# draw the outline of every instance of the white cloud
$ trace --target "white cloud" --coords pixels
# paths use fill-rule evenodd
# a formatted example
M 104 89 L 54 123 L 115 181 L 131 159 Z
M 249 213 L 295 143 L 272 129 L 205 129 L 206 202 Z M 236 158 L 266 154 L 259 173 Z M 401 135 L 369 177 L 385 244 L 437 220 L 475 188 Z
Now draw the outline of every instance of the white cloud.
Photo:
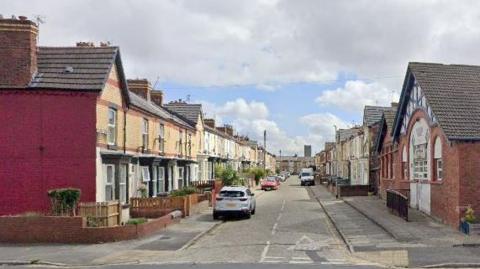
M 347 127 L 347 123 L 331 113 L 322 113 L 305 115 L 299 119 L 299 127 L 307 129 L 307 134 L 303 136 L 291 136 L 285 131 L 281 129 L 275 121 L 269 118 L 269 111 L 267 106 L 262 102 L 251 101 L 249 102 L 241 98 L 220 105 L 205 101 L 201 101 L 206 117 L 215 117 L 218 126 L 224 123 L 229 123 L 233 125 L 237 133 L 249 136 L 251 139 L 256 140 L 263 145 L 263 136 L 264 130 L 267 130 L 267 147 L 273 154 L 279 154 L 279 150 L 282 150 L 282 155 L 303 154 L 303 145 L 308 144 L 313 145 L 314 149 L 319 149 L 323 148 L 324 142 L 333 140 L 334 134 L 334 124 L 339 128 L 343 128 Z
M 385 86 L 376 82 L 368 83 L 358 80 L 354 81 L 347 81 L 343 87 L 332 90 L 325 90 L 320 96 L 316 98 L 316 102 L 322 106 L 339 108 L 345 110 L 356 112 L 362 112 L 365 105 L 369 105 L 388 106 L 392 102 L 399 99 L 399 93 L 389 89 Z
M 226 1 L 220 0 L 186 1 L 156 1 L 152 0 L 134 1 L 95 0 L 75 1 L 50 0 L 40 1 L 16 0 L 2 3 L 3 16 L 41 14 L 46 16 L 46 23 L 41 25 L 40 44 L 53 46 L 71 45 L 78 41 L 109 41 L 121 47 L 128 76 L 167 80 L 200 86 L 205 85 L 267 85 L 297 82 L 308 82 L 319 83 L 336 79 L 339 73 L 353 73 L 366 78 L 374 78 L 390 88 L 400 88 L 407 61 L 438 61 L 454 63 L 479 64 L 480 54 L 476 53 L 480 37 L 480 3 L 476 1 L 457 1 L 454 6 L 448 1 L 431 1 L 399 0 L 376 2 L 362 0 L 354 1 L 313 1 L 263 0 Z

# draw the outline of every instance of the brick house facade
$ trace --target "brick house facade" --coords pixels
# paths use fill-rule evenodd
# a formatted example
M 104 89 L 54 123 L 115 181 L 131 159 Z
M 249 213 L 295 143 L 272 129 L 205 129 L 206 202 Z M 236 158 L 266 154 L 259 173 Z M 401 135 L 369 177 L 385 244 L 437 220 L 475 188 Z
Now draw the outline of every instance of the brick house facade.
M 388 156 L 387 165 L 382 165 L 383 175 L 388 175 L 389 184 L 382 188 L 408 189 L 410 205 L 452 226 L 457 227 L 466 207 L 470 206 L 478 213 L 480 209 L 480 167 L 479 163 L 480 147 L 480 116 L 478 112 L 480 101 L 479 86 L 480 67 L 476 66 L 434 64 L 425 63 L 410 63 L 406 75 L 399 104 L 392 127 L 387 133 L 383 143 L 383 157 Z

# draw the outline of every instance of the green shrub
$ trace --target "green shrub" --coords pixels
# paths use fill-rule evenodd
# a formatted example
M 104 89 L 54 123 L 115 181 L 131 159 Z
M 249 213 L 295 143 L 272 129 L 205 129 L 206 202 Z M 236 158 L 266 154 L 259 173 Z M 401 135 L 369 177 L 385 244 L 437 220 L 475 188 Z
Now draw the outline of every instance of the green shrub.
M 255 167 L 250 169 L 251 175 L 253 176 L 256 183 L 258 186 L 260 179 L 264 178 L 266 174 L 264 169 L 259 167 Z
M 172 191 L 170 194 L 170 196 L 176 197 L 189 195 L 192 194 L 196 193 L 196 188 L 192 187 L 184 187 L 184 188 Z
M 52 206 L 52 213 L 55 215 L 75 215 L 75 210 L 78 202 L 80 198 L 81 192 L 79 189 L 71 188 L 61 188 L 59 189 L 53 189 L 48 191 L 47 193 L 50 198 Z
M 127 225 L 137 225 L 142 224 L 147 222 L 147 219 L 145 218 L 133 218 L 129 220 L 128 219 Z

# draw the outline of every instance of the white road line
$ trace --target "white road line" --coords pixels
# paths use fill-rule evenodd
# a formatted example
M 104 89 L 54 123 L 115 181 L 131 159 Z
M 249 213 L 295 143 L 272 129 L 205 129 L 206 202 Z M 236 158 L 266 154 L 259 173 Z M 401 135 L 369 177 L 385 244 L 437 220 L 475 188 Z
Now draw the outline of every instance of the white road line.
M 292 257 L 293 260 L 312 260 L 308 257 Z
M 281 219 L 282 215 L 282 213 L 280 213 L 277 218 L 277 222 Z
M 277 230 L 278 223 L 275 223 L 272 229 L 271 235 L 272 234 L 273 236 L 276 232 L 276 228 Z
M 281 208 L 281 211 L 283 211 L 285 206 L 285 202 L 287 201 L 283 200 Z
M 265 256 L 265 259 L 285 259 L 285 257 L 273 256 Z
M 267 240 L 266 245 L 263 250 L 261 255 L 260 264 L 262 261 L 263 263 L 268 252 L 268 250 L 270 246 L 270 241 L 268 241 Z

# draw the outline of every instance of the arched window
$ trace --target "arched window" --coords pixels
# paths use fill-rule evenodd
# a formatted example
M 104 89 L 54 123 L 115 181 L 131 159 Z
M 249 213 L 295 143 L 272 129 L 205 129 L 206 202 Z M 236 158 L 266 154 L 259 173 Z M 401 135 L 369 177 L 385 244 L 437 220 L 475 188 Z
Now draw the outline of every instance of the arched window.
M 428 125 L 424 119 L 419 119 L 414 125 L 411 132 L 410 143 L 410 158 L 409 162 L 410 162 L 412 168 L 410 172 L 410 179 L 421 180 L 430 180 L 429 173 L 429 162 L 430 164 L 429 158 L 430 154 L 429 153 L 430 146 L 429 145 L 429 129 Z
M 437 137 L 435 140 L 434 151 L 434 161 L 433 166 L 434 164 L 434 170 L 435 180 L 439 180 L 440 182 L 443 178 L 443 169 L 442 150 L 442 145 L 440 137 Z

